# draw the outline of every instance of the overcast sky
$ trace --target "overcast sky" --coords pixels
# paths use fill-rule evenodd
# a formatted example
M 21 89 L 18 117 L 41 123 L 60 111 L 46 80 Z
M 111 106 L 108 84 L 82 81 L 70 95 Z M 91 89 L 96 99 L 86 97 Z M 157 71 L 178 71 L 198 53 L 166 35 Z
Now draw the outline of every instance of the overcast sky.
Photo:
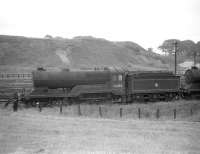
M 132 41 L 137 43 L 146 48 L 150 47 L 157 48 L 165 39 L 176 38 L 181 40 L 190 39 L 194 41 L 200 41 L 200 0 L 0 0 L 0 34 L 25 36 L 34 37 L 43 37 L 47 34 L 54 36 L 59 36 L 67 38 L 71 38 L 75 36 L 80 36 L 87 35 L 103 38 L 114 41 Z

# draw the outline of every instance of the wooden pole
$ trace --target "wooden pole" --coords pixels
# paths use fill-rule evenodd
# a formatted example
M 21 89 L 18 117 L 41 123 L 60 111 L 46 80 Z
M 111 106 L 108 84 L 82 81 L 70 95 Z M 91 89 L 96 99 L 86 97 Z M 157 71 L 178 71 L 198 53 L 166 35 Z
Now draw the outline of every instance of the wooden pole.
M 120 118 L 122 118 L 122 108 L 120 108 Z
M 139 107 L 138 109 L 138 117 L 140 120 L 141 116 L 141 111 Z
M 156 114 L 156 118 L 159 119 L 160 115 L 160 111 L 161 110 L 157 109 Z
M 42 104 L 43 103 L 39 102 L 39 112 L 42 112 Z
M 191 117 L 193 115 L 193 111 L 191 107 L 190 112 Z
M 81 116 L 82 115 L 81 111 L 81 107 L 79 103 L 78 108 L 78 115 Z
M 176 119 L 176 109 L 173 110 L 174 114 L 174 119 Z
M 177 44 L 178 44 L 176 40 L 175 42 L 175 76 L 177 73 Z
M 60 100 L 60 114 L 62 114 L 62 110 L 63 100 Z
M 102 113 L 101 106 L 99 108 L 99 113 L 100 117 L 102 117 Z

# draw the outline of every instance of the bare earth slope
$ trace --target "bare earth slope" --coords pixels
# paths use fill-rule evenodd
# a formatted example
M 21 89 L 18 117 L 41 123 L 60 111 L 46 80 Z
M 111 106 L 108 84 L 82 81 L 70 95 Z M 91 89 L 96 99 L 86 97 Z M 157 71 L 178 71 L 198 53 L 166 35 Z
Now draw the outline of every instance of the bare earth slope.
M 152 52 L 148 52 L 143 48 L 135 43 L 131 42 L 114 42 L 108 41 L 104 39 L 99 39 L 91 37 L 77 37 L 73 39 L 47 39 L 31 38 L 12 36 L 8 36 L 0 35 L 0 67 L 8 68 L 12 67 L 17 68 L 27 67 L 28 68 L 35 68 L 40 66 L 47 67 L 57 67 L 82 68 L 105 67 L 118 67 L 126 69 L 138 69 L 147 70 L 155 69 L 166 68 L 166 64 L 163 63 L 162 58 Z
M 97 119 L 83 118 L 71 118 L 64 116 L 58 116 L 45 115 L 32 109 L 28 109 L 14 113 L 9 111 L 3 110 L 0 111 L 0 154 L 43 154 L 66 154 L 70 153 L 79 154 L 88 154 L 92 153 L 96 154 L 117 153 L 132 153 L 136 154 L 140 153 L 145 154 L 169 153 L 178 154 L 184 154 L 188 153 L 197 154 L 200 152 L 200 124 L 193 122 L 156 121 L 120 120 Z

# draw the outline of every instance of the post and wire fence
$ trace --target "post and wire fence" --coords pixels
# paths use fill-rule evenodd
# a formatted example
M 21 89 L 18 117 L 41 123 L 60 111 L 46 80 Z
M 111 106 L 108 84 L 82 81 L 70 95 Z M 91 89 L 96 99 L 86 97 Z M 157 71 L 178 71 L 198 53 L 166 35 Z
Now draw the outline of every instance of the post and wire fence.
M 194 115 L 194 111 L 195 109 L 191 107 L 192 108 L 185 109 L 182 111 L 179 109 L 173 108 L 168 110 L 157 108 L 150 112 L 146 111 L 147 110 L 141 107 L 135 108 L 131 110 L 128 113 L 127 108 L 125 108 L 121 107 L 117 109 L 116 107 L 115 111 L 107 109 L 105 106 L 97 106 L 96 109 L 96 113 L 97 117 L 102 118 L 109 118 L 132 119 L 130 118 L 142 120 L 143 119 L 156 119 L 158 120 L 164 118 L 171 119 L 175 120 L 184 116 L 188 117 Z M 90 116 L 90 113 L 84 110 L 83 111 L 84 105 L 79 104 L 73 106 L 77 106 L 77 116 L 84 116 L 86 115 L 90 117 L 91 116 L 92 118 L 92 113 Z M 61 115 L 62 114 L 68 111 L 64 111 L 63 108 L 64 106 L 62 106 L 62 110 L 60 107 L 59 111 Z M 67 110 L 68 106 L 65 106 L 65 107 Z M 200 106 L 199 109 L 200 111 Z M 108 116 L 111 115 L 113 116 Z M 129 115 L 128 117 L 126 116 Z
M 63 101 L 60 101 L 58 106 L 58 110 L 60 114 L 65 115 L 70 110 L 67 110 L 71 107 L 74 112 L 77 116 L 81 117 L 82 116 L 93 117 L 95 112 L 96 116 L 100 118 L 108 118 L 131 119 L 140 119 L 138 120 L 144 119 L 148 119 L 153 120 L 151 119 L 159 120 L 166 119 L 177 120 L 186 117 L 191 117 L 199 113 L 200 109 L 200 105 L 196 104 L 193 106 L 189 106 L 184 108 L 182 107 L 173 107 L 166 109 L 168 108 L 156 108 L 152 109 L 145 107 L 139 107 L 129 108 L 125 106 L 116 106 L 109 110 L 109 106 L 101 105 L 93 105 L 92 109 L 90 105 L 79 104 L 73 105 L 69 105 L 63 104 Z M 36 107 L 37 107 L 39 112 L 43 112 L 48 110 L 51 108 L 45 107 L 45 109 L 42 103 L 37 103 Z M 19 103 L 13 103 L 13 112 L 17 112 L 16 108 L 16 104 L 19 105 Z

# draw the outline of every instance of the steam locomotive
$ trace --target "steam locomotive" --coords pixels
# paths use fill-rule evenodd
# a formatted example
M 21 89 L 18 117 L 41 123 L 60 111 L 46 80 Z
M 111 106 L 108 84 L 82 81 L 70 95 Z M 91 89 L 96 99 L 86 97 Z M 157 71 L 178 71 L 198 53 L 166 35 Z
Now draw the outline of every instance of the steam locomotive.
M 192 97 L 195 98 L 200 96 L 200 69 L 199 69 L 196 67 L 192 67 L 192 68 L 186 71 L 183 78 L 184 78 L 184 81 L 180 83 L 182 84 L 181 87 L 181 92 L 184 98 L 188 98 Z
M 109 70 L 101 71 L 73 71 L 65 70 L 57 72 L 53 71 L 47 71 L 43 69 L 40 69 L 32 72 L 32 74 L 34 89 L 30 94 L 26 96 L 26 102 L 33 104 L 37 102 L 42 102 L 48 104 L 52 104 L 56 102 L 63 101 L 68 103 L 83 102 L 85 101 L 90 102 L 106 102 L 104 101 L 127 103 L 138 102 L 161 101 L 159 100 L 166 101 L 182 98 L 187 98 L 200 96 L 200 71 L 197 67 L 193 67 L 185 72 L 184 76 L 180 76 L 176 75 L 171 72 L 167 71 L 133 71 L 129 72 L 125 71 L 113 71 Z

